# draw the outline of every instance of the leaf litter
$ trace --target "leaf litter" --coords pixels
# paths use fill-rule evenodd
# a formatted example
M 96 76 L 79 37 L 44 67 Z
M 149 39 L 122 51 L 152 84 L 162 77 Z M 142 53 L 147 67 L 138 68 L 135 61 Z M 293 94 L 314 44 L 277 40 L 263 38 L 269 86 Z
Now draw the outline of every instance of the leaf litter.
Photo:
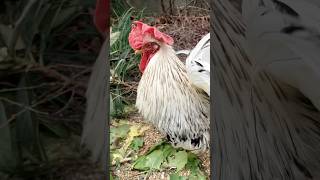
M 111 156 L 112 160 L 111 171 L 112 178 L 120 180 L 125 179 L 138 179 L 136 180 L 145 179 L 153 180 L 166 179 L 170 180 L 197 179 L 207 179 L 210 175 L 210 164 L 209 153 L 206 153 L 197 155 L 182 149 L 176 149 L 166 142 L 163 135 L 159 132 L 151 125 L 143 121 L 141 117 L 136 113 L 134 113 L 127 118 L 128 120 L 123 119 L 119 120 L 113 120 L 110 128 Z

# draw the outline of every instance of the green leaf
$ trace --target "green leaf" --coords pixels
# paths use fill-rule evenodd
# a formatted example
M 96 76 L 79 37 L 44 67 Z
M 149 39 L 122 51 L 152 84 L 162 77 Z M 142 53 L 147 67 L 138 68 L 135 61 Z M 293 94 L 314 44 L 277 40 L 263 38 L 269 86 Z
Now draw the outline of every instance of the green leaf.
M 163 152 L 160 150 L 156 150 L 154 151 L 148 155 L 146 159 L 147 159 L 146 166 L 150 168 L 151 169 L 156 169 L 160 170 L 160 167 L 164 160 Z
M 15 160 L 13 154 L 12 141 L 11 137 L 10 126 L 9 124 L 5 125 L 7 122 L 6 112 L 3 104 L 0 100 L 0 126 L 3 128 L 0 128 L 0 169 L 6 169 L 4 168 L 14 167 L 14 164 Z
M 133 165 L 134 170 L 135 169 L 142 170 L 150 170 L 155 169 L 160 170 L 161 165 L 164 161 L 165 160 L 163 154 L 164 153 L 160 150 L 156 150 L 147 155 L 139 157 L 135 162 Z
M 137 137 L 135 137 L 132 142 L 131 145 L 132 148 L 134 148 L 132 149 L 136 151 L 140 149 L 139 148 L 143 146 L 144 140 L 143 142 L 143 138 Z
M 58 13 L 57 13 L 53 19 L 52 27 L 50 28 L 54 28 L 59 26 L 70 20 L 70 18 L 74 17 L 74 16 L 79 14 L 79 8 L 81 7 L 75 6 L 71 6 L 64 8 L 56 12 L 60 12 Z
M 124 104 L 123 99 L 124 99 L 121 94 L 120 87 L 116 87 L 118 88 L 114 89 L 116 95 L 112 98 L 112 103 L 114 107 L 113 114 L 110 115 L 114 117 L 120 116 L 123 112 L 124 108 Z
M 147 161 L 147 157 L 145 156 L 141 156 L 134 162 L 133 167 L 134 169 L 141 170 L 149 170 L 149 167 L 146 165 Z
M 194 174 L 197 174 L 200 169 L 199 170 L 200 161 L 195 154 L 191 153 L 189 153 L 188 156 L 188 162 L 186 166 L 187 169 L 192 170 L 190 171 Z
M 203 175 L 205 174 L 201 171 L 200 166 L 200 161 L 196 155 L 192 153 L 189 153 L 188 156 L 188 163 L 186 165 L 186 169 L 189 169 L 191 172 L 190 176 L 188 178 L 191 180 L 198 180 L 198 179 L 202 180 L 206 180 L 206 176 Z
M 201 172 L 200 174 L 200 170 L 199 173 L 195 174 L 192 174 L 188 176 L 188 179 L 191 180 L 206 180 L 206 178 Z
M 28 90 L 20 90 L 17 95 L 17 101 L 22 104 L 26 107 L 20 108 L 17 111 L 24 112 L 17 116 L 16 123 L 16 132 L 17 146 L 19 154 L 19 160 L 21 161 L 24 156 L 28 151 L 32 152 L 33 158 L 42 161 L 47 159 L 46 153 L 43 146 L 42 142 L 40 141 L 39 126 L 39 122 L 37 118 L 32 114 L 30 110 L 26 108 L 27 107 L 30 107 L 31 97 L 29 94 Z M 19 83 L 19 88 L 23 89 L 24 87 L 28 86 L 27 81 L 28 73 L 24 74 Z
M 35 140 L 35 136 L 34 132 L 35 132 L 34 126 L 30 110 L 23 108 L 19 108 L 18 111 L 23 111 L 23 113 L 17 117 L 16 123 L 17 133 L 17 141 L 22 144 L 19 144 L 23 147 L 27 147 L 29 148 L 34 144 Z M 18 92 L 17 97 L 17 101 L 20 103 L 26 105 L 24 106 L 29 106 L 30 104 L 29 94 L 27 90 L 22 90 Z M 23 88 L 27 86 L 26 78 L 26 74 L 21 78 L 18 88 Z
M 169 157 L 169 166 L 177 167 L 176 172 L 178 172 L 182 169 L 184 168 L 188 161 L 188 153 L 185 151 L 180 151 L 178 152 L 173 155 L 175 157 Z
M 169 144 L 165 144 L 163 148 L 163 153 L 165 158 L 167 158 L 171 155 L 176 152 L 176 149 L 174 148 Z
M 130 126 L 127 124 L 121 124 L 123 125 L 119 125 L 118 127 L 111 127 L 110 130 L 110 142 L 111 144 L 116 140 L 114 139 L 121 138 L 125 138 L 127 136 L 130 129 Z
M 163 140 L 159 142 L 149 149 L 148 153 L 146 154 L 148 154 L 157 149 L 161 149 L 165 144 L 169 144 L 165 141 Z
M 174 173 L 175 174 L 170 174 L 170 180 L 187 180 L 187 177 L 183 176 L 179 176 L 178 174 Z

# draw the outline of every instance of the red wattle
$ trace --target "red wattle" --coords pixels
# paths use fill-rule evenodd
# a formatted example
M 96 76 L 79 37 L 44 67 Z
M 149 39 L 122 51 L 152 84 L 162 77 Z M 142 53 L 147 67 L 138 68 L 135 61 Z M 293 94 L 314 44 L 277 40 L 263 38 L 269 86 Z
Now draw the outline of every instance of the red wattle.
M 148 52 L 144 52 L 143 51 L 142 56 L 139 67 L 140 72 L 143 73 L 148 64 L 150 60 L 154 54 L 155 53 Z

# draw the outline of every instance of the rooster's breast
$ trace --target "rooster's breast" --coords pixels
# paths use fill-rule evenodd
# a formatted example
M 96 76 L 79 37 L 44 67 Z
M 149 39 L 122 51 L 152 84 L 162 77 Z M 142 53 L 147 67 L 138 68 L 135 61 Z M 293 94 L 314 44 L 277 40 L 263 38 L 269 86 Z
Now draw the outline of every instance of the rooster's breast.
M 139 84 L 137 92 L 136 106 L 144 118 L 144 119 L 153 123 L 161 132 L 166 134 L 169 140 L 174 146 L 181 147 L 192 150 L 199 149 L 205 149 L 208 147 L 209 137 L 209 98 L 202 92 L 201 92 L 191 85 L 190 81 L 188 78 L 184 64 L 177 58 L 174 51 L 169 47 L 162 48 L 153 56 L 144 72 Z

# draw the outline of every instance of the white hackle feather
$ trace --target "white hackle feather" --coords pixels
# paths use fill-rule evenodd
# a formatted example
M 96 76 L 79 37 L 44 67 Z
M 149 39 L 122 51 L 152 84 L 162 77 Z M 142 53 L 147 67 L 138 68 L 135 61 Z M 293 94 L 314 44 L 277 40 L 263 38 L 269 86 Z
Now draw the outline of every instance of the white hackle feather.
M 248 180 L 291 179 L 297 180 L 304 179 L 320 179 L 320 114 L 319 110 L 320 90 L 320 65 L 320 26 L 320 1 L 310 0 L 242 0 L 242 10 L 237 9 L 232 5 L 231 0 L 215 0 L 213 4 L 213 45 L 212 52 L 215 69 L 213 78 L 214 86 L 214 122 L 213 136 L 216 138 L 212 147 L 214 151 L 215 168 L 214 179 L 244 179 Z
M 166 134 L 168 139 L 174 146 L 196 151 L 202 151 L 208 149 L 209 137 L 209 99 L 207 95 L 193 86 L 187 74 L 185 65 L 179 60 L 171 46 L 158 42 L 160 48 L 151 59 L 144 72 L 138 86 L 137 93 L 136 106 L 145 119 L 152 122 L 161 132 Z
M 193 84 L 197 87 L 203 90 L 210 96 L 210 35 L 209 33 L 206 35 L 200 40 L 187 58 L 186 61 L 186 67 L 188 75 Z
M 176 51 L 176 55 L 184 54 L 185 55 L 189 55 L 191 51 L 192 50 L 178 50 L 180 51 Z

